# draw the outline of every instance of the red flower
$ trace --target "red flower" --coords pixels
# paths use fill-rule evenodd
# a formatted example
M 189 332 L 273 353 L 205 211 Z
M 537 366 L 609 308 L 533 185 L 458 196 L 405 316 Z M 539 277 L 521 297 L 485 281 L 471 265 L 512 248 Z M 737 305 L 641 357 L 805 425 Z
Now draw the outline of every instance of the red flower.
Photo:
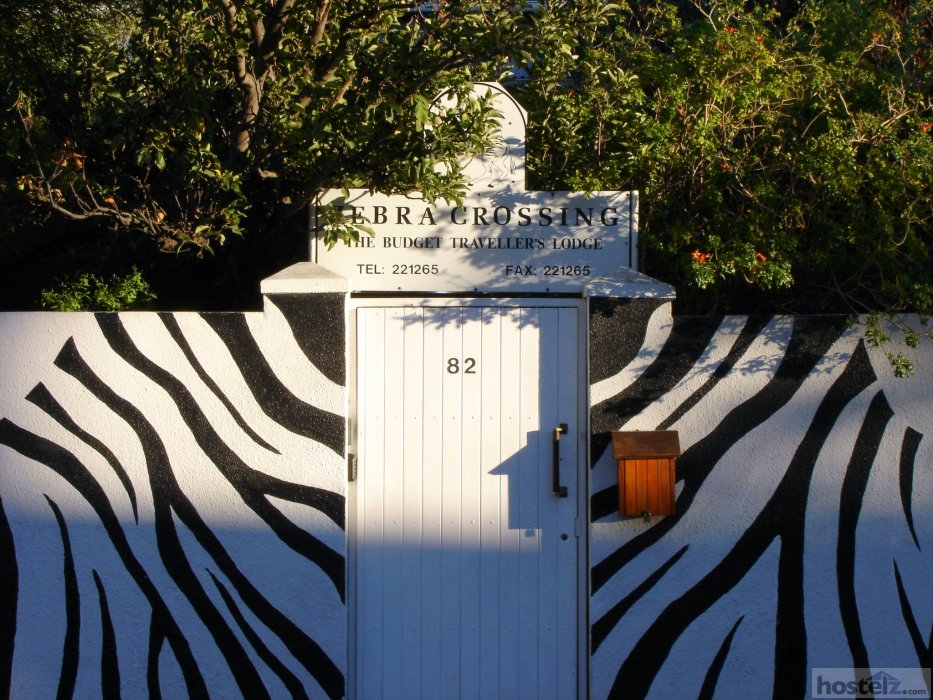
M 693 261 L 699 264 L 702 264 L 708 261 L 712 258 L 712 254 L 708 253 L 704 253 L 698 250 L 693 250 L 692 257 Z

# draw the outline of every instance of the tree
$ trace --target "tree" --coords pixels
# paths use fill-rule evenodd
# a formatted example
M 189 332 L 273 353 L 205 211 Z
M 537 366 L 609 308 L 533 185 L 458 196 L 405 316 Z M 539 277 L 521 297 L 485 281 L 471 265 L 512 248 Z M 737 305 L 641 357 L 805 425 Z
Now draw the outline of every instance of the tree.
M 0 298 L 5 306 L 21 307 L 37 301 L 39 288 L 27 281 L 53 277 L 68 270 L 71 256 L 51 253 L 49 243 L 59 238 L 49 233 L 58 226 L 45 206 L 36 206 L 30 175 L 39 149 L 46 149 L 47 133 L 57 133 L 60 147 L 87 123 L 88 113 L 82 98 L 92 82 L 87 71 L 82 69 L 88 58 L 123 40 L 130 25 L 130 4 L 119 0 L 97 4 L 74 0 L 64 0 L 54 3 L 38 3 L 31 0 L 7 0 L 0 18 L 0 115 L 0 242 L 5 253 L 0 259 Z
M 578 189 L 632 187 L 643 191 L 640 233 L 648 273 L 673 283 L 678 291 L 677 308 L 681 313 L 771 310 L 857 312 L 913 310 L 928 315 L 933 309 L 933 106 L 930 68 L 933 48 L 933 4 L 928 0 L 788 3 L 687 0 L 680 2 L 632 0 L 614 9 L 609 30 L 577 35 L 572 55 L 533 64 L 525 96 L 538 129 L 529 170 L 538 175 L 541 187 L 567 186 Z
M 451 86 L 462 94 L 474 79 L 509 80 L 530 113 L 529 185 L 543 189 L 637 189 L 643 192 L 640 237 L 646 272 L 677 287 L 679 313 L 771 311 L 932 311 L 933 277 L 930 248 L 933 213 L 933 92 L 930 75 L 933 17 L 932 0 L 809 0 L 629 0 L 618 3 L 590 0 L 531 3 L 501 0 L 480 3 L 301 0 L 138 0 L 85 6 L 81 30 L 37 0 L 15 0 L 19 12 L 52 12 L 44 30 L 21 39 L 23 62 L 4 59 L 11 119 L 2 126 L 6 150 L 0 166 L 0 191 L 6 210 L 25 213 L 2 230 L 68 231 L 129 275 L 134 264 L 157 283 L 163 307 L 178 303 L 164 292 L 207 279 L 222 282 L 223 295 L 191 287 L 216 302 L 199 305 L 239 308 L 255 295 L 256 280 L 305 254 L 302 209 L 323 189 L 355 185 L 390 192 L 419 190 L 429 197 L 456 198 L 462 190 L 454 165 L 457 155 L 483 147 L 490 116 L 485 105 L 462 99 L 454 113 L 441 115 L 430 107 L 436 93 Z M 155 265 L 149 248 L 172 253 L 170 265 Z M 42 81 L 23 67 L 42 63 Z M 352 228 L 336 225 L 334 235 L 358 235 Z M 102 281 L 112 270 L 86 269 Z
M 70 103 L 67 116 L 58 116 L 38 85 L 20 86 L 12 109 L 19 124 L 17 170 L 7 165 L 7 180 L 14 174 L 32 206 L 62 220 L 108 227 L 125 235 L 148 238 L 166 252 L 218 253 L 230 261 L 250 262 L 282 230 L 300 231 L 295 216 L 322 191 L 330 187 L 363 186 L 390 192 L 418 190 L 431 198 L 457 198 L 463 190 L 455 160 L 462 154 L 482 148 L 489 135 L 492 113 L 488 105 L 467 97 L 472 79 L 498 77 L 507 69 L 510 50 L 519 45 L 526 20 L 523 3 L 499 1 L 482 3 L 438 2 L 432 6 L 382 0 L 353 3 L 289 0 L 185 0 L 170 3 L 148 0 L 138 3 L 139 18 L 124 37 L 104 36 L 92 50 L 78 51 L 61 62 L 78 77 L 74 85 L 59 84 Z M 432 99 L 445 87 L 461 94 L 456 107 L 443 114 L 432 108 Z M 37 37 L 33 50 L 46 50 L 47 35 Z M 20 0 L 24 7 L 41 7 L 45 4 Z

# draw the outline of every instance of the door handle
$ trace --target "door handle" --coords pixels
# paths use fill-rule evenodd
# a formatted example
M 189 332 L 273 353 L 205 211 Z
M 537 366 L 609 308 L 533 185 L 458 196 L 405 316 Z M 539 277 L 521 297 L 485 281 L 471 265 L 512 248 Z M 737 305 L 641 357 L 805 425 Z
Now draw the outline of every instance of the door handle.
M 566 498 L 568 494 L 567 487 L 560 484 L 560 435 L 568 433 L 568 425 L 565 423 L 561 423 L 553 429 L 553 455 L 552 478 L 552 484 L 553 494 L 560 498 Z

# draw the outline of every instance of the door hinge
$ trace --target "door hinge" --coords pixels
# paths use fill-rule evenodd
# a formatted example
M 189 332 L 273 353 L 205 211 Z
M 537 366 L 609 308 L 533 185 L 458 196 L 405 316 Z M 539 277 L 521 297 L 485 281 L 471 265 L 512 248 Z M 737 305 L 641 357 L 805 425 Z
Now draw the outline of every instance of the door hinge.
M 357 456 L 353 453 L 348 453 L 348 481 L 352 482 L 357 480 Z

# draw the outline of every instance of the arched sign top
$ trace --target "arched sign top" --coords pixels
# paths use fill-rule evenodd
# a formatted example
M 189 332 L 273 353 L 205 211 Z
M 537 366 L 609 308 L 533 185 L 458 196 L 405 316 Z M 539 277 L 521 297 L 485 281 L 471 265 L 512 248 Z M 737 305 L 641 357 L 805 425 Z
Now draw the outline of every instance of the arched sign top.
M 527 112 L 515 98 L 498 82 L 475 82 L 473 90 L 474 94 L 482 98 L 492 92 L 494 105 L 502 115 L 499 120 L 501 129 L 505 129 L 514 127 L 516 131 L 514 135 L 524 143 L 527 120 Z M 449 89 L 439 94 L 434 103 L 440 105 L 453 102 L 453 89 Z
M 468 188 L 474 192 L 507 190 L 523 191 L 525 187 L 525 167 L 527 112 L 498 82 L 480 82 L 474 84 L 474 94 L 480 97 L 491 96 L 493 106 L 499 113 L 497 133 L 491 145 L 482 153 L 464 157 L 460 162 L 461 171 L 468 184 Z M 434 103 L 439 106 L 456 102 L 453 92 L 449 90 L 441 94 Z
M 317 211 L 311 250 L 312 260 L 351 282 L 352 291 L 463 293 L 576 293 L 628 283 L 637 269 L 637 192 L 541 192 L 525 190 L 526 112 L 499 83 L 475 83 L 474 95 L 489 96 L 499 115 L 497 137 L 483 153 L 462 158 L 460 165 L 468 190 L 461 202 L 427 201 L 417 193 L 390 195 L 359 189 L 344 193 L 335 189 L 322 196 L 318 205 L 338 208 L 351 223 L 371 228 L 375 235 L 328 248 L 321 240 Z M 436 97 L 434 107 L 440 111 L 457 99 L 453 89 Z

